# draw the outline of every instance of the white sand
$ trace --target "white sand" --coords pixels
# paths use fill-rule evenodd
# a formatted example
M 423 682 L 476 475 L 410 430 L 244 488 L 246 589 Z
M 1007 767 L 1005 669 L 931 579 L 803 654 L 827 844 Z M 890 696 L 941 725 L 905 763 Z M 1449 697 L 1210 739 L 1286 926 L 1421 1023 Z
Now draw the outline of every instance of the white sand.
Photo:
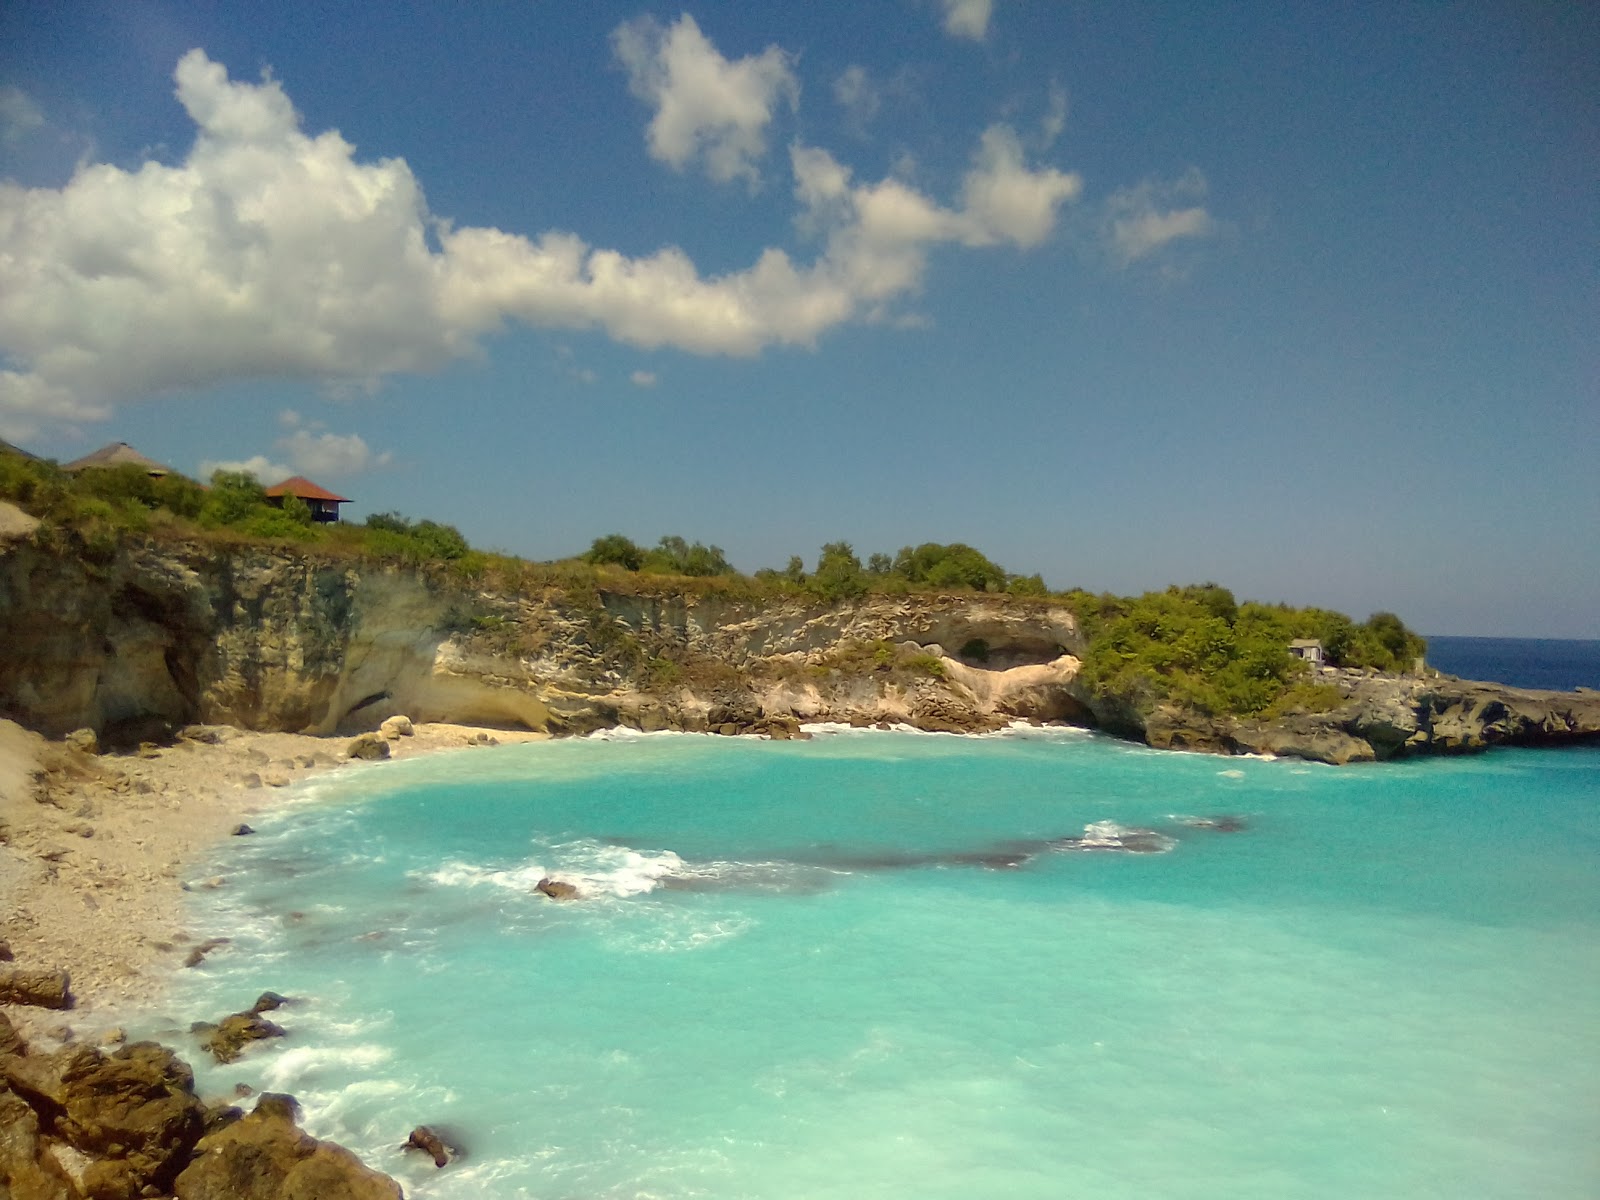
M 0 887 L 0 939 L 8 942 L 18 965 L 68 970 L 78 1005 L 68 1014 L 13 1007 L 6 1010 L 21 1029 L 39 1030 L 66 1023 L 79 1030 L 113 1026 L 119 1010 L 153 1003 L 196 945 L 215 932 L 186 924 L 183 886 L 215 845 L 280 800 L 282 786 L 343 766 L 349 738 L 223 730 L 216 745 L 187 741 L 135 755 L 88 755 L 45 740 L 8 721 L 0 721 Z M 390 742 L 394 759 L 465 748 L 480 731 L 505 742 L 539 740 L 547 735 L 437 724 L 416 726 L 416 735 Z

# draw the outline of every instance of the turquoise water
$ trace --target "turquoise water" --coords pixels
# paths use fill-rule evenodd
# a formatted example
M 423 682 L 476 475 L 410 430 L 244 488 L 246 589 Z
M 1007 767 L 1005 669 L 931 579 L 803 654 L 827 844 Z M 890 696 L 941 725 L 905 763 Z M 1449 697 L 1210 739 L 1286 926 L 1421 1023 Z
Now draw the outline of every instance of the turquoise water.
M 863 731 L 792 743 L 666 735 L 549 742 L 357 768 L 308 787 L 302 803 L 228 846 L 227 883 L 196 918 L 235 943 L 185 979 L 176 1008 L 187 1018 L 245 1007 L 265 987 L 304 999 L 279 1015 L 291 1035 L 201 1079 L 219 1093 L 239 1081 L 299 1095 L 314 1133 L 339 1139 L 403 1181 L 411 1197 L 985 1198 L 1590 1197 L 1600 1193 L 1600 818 L 1600 750 L 1517 752 L 1362 769 L 1159 753 L 1071 731 L 975 739 Z M 457 1130 L 471 1153 L 443 1171 L 394 1150 L 417 1122 Z M 1173 840 L 1155 854 L 1042 845 L 1085 832 L 1146 826 Z M 588 899 L 558 904 L 530 892 L 542 874 L 577 882 Z M 1242 816 L 1238 832 L 1192 827 L 1178 817 Z M 969 859 L 1030 853 L 1010 870 Z

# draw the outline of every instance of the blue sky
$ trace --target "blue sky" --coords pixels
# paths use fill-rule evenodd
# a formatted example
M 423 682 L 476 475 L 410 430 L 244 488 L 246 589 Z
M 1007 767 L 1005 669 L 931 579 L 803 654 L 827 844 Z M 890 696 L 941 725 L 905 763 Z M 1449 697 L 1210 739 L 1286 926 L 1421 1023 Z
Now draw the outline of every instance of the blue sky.
M 616 530 L 647 543 L 668 532 L 717 544 L 748 571 L 844 538 L 862 553 L 957 539 L 1049 584 L 1126 592 L 1212 578 L 1251 598 L 1396 612 L 1432 633 L 1600 637 L 1600 8 L 1573 4 L 1082 4 L 1061 0 L 864 0 L 834 4 L 83 4 L 13 0 L 0 16 L 0 435 L 63 460 L 117 439 L 190 473 L 221 462 L 303 473 L 354 499 L 355 515 L 388 509 L 454 522 L 477 544 L 552 559 Z

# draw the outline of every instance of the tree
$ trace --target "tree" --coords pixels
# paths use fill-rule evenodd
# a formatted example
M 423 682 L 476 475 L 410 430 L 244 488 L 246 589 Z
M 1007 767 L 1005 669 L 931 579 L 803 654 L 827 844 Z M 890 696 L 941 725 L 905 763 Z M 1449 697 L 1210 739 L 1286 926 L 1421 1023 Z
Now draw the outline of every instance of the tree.
M 594 539 L 590 548 L 581 558 L 594 565 L 610 564 L 620 566 L 630 571 L 638 571 L 643 564 L 645 555 L 642 548 L 620 533 L 614 533 Z
M 867 586 L 861 563 L 849 542 L 826 543 L 821 549 L 816 570 L 811 577 L 810 586 L 825 598 L 831 600 L 855 598 L 865 594 Z
M 200 513 L 201 523 L 212 527 L 239 525 L 267 507 L 264 488 L 252 473 L 218 470 L 211 476 L 211 486 Z
M 890 574 L 893 569 L 893 562 L 889 555 L 879 552 L 870 555 L 867 565 L 867 572 L 872 575 L 881 577 Z

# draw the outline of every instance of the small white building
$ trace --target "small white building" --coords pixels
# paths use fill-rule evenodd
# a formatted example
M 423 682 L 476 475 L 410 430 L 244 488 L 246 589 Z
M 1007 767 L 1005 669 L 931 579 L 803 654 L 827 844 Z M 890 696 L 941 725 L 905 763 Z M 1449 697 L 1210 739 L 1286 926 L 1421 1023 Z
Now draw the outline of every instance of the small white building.
M 1319 639 L 1295 639 L 1290 642 L 1289 647 L 1290 654 L 1306 662 L 1314 668 L 1322 668 L 1325 664 L 1324 649 Z

